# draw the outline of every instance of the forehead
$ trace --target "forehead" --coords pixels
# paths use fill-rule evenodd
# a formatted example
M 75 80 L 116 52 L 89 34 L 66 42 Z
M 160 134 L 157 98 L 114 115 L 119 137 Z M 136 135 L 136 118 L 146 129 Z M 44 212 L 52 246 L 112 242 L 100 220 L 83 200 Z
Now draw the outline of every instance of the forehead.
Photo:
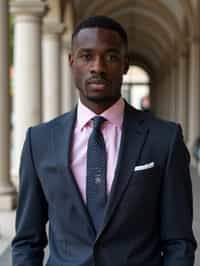
M 75 49 L 79 49 L 83 48 L 87 49 L 104 48 L 115 48 L 119 49 L 119 48 L 123 47 L 123 42 L 120 35 L 115 31 L 109 29 L 99 28 L 84 28 L 86 29 L 81 29 L 74 38 L 73 43 L 73 48 Z

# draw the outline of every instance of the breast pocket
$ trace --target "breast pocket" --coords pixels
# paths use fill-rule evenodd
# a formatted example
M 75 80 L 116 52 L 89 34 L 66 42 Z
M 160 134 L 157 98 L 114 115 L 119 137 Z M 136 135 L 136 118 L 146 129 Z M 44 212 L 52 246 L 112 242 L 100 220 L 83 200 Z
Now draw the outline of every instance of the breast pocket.
M 124 194 L 123 208 L 125 208 L 131 217 L 140 217 L 139 220 L 145 218 L 147 214 L 151 215 L 157 211 L 159 206 L 160 199 L 161 185 L 161 177 L 159 168 L 155 167 L 153 168 L 137 171 L 133 171 L 130 177 L 128 185 L 126 190 Z
M 135 182 L 139 182 L 145 184 L 151 183 L 151 184 L 155 182 L 156 180 L 160 179 L 160 172 L 161 172 L 159 167 L 155 166 L 155 167 L 139 170 L 135 171 L 134 169 L 130 178 L 130 182 L 129 185 L 134 185 Z
M 144 201 L 144 199 L 149 200 L 155 197 L 158 198 L 160 193 L 161 181 L 161 175 L 160 168 L 158 167 L 155 167 L 151 168 L 137 171 L 133 171 L 130 177 L 129 182 L 127 189 L 127 194 L 128 198 L 133 198 L 137 197 L 138 198 L 142 201 Z

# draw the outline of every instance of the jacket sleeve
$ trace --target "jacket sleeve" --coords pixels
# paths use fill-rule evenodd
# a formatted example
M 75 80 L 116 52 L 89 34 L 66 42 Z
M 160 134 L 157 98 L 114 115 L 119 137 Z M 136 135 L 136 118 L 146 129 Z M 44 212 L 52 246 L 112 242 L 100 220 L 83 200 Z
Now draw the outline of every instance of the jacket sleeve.
M 162 266 L 194 266 L 194 255 L 196 247 L 196 242 L 194 238 L 192 229 L 193 211 L 192 188 L 189 167 L 190 158 L 187 149 L 184 144 L 180 126 L 177 126 L 176 131 L 169 146 L 169 152 L 163 179 L 161 197 L 161 208 L 160 212 L 161 226 L 160 228 L 161 232 L 161 241 L 163 256 L 163 262 Z
M 48 215 L 47 210 L 47 204 L 34 164 L 31 145 L 31 129 L 29 129 L 27 133 L 26 139 L 24 144 L 21 158 L 20 171 L 20 179 L 19 192 L 18 205 L 16 219 L 16 235 L 12 242 L 12 266 L 42 266 L 43 264 L 44 248 L 47 243 L 46 228 L 45 229 Z

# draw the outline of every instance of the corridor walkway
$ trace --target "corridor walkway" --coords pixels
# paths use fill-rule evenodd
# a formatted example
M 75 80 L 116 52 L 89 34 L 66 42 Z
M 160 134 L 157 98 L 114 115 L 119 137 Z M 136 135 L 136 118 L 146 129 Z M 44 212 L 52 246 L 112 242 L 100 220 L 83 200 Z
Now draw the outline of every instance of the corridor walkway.
M 192 176 L 193 189 L 194 199 L 194 231 L 198 242 L 200 243 L 200 177 L 198 177 L 196 172 L 193 168 L 191 172 Z M 3 232 L 0 231 L 0 266 L 11 266 L 11 249 L 9 244 L 10 244 L 11 239 L 5 239 L 1 238 L 1 236 Z M 15 212 L 12 212 L 10 217 L 12 221 L 7 221 L 8 216 L 4 217 L 0 212 L 0 220 L 1 222 L 3 218 L 5 223 L 14 221 Z M 196 259 L 195 266 L 200 266 L 200 248 L 198 247 L 196 255 Z M 4 251 L 1 251 L 1 247 L 3 248 L 4 246 Z M 14 233 L 12 232 L 13 229 L 12 227 L 10 234 Z M 6 243 L 8 244 L 6 246 L 5 242 Z

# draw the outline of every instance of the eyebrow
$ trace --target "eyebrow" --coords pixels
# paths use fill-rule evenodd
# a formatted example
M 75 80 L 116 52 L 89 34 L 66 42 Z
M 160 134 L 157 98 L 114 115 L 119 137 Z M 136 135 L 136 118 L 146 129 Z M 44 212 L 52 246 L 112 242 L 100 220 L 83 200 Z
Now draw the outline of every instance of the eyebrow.
M 107 52 L 120 53 L 120 50 L 116 48 L 109 48 L 105 51 Z M 78 51 L 83 52 L 91 52 L 95 49 L 91 48 L 80 48 L 80 50 Z
M 120 49 L 115 48 L 112 48 L 108 49 L 108 52 L 120 53 Z
M 82 52 L 90 52 L 94 49 L 88 48 L 80 48 L 79 51 Z

